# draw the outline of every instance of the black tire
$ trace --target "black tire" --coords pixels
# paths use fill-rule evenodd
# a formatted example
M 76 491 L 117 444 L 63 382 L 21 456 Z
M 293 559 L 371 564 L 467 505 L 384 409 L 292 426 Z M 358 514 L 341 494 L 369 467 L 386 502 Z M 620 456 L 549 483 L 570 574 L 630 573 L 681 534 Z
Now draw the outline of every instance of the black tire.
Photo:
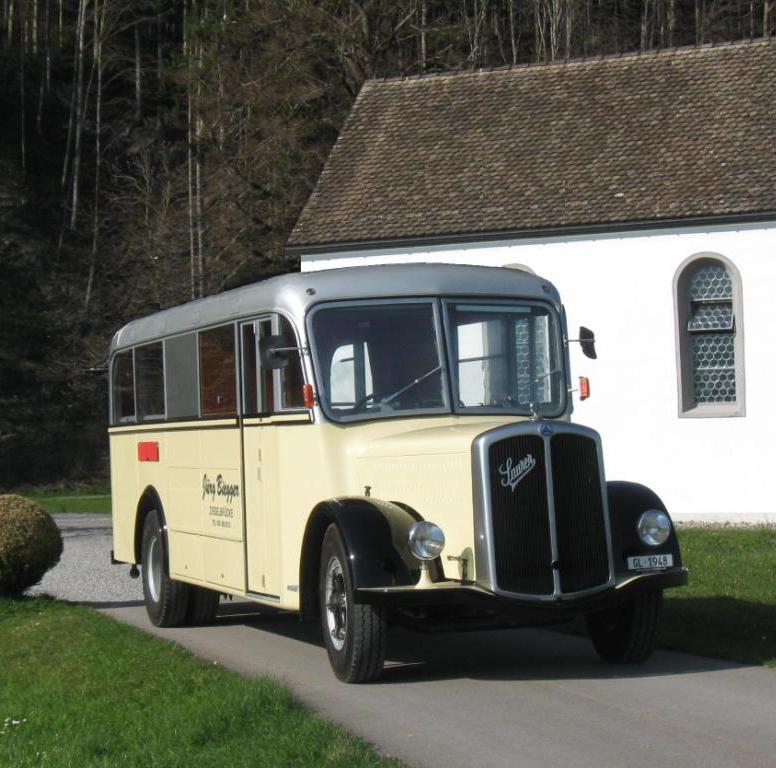
M 144 522 L 142 540 L 141 569 L 145 604 L 148 615 L 153 625 L 161 627 L 172 627 L 184 625 L 188 608 L 190 591 L 187 584 L 172 580 L 169 576 L 168 556 L 161 527 L 159 514 L 155 509 L 147 514 Z
M 206 588 L 189 585 L 189 600 L 185 620 L 186 624 L 192 626 L 199 626 L 209 624 L 213 622 L 217 613 L 220 600 L 220 593 Z
M 384 609 L 375 606 L 354 603 L 354 592 L 345 549 L 336 526 L 331 524 L 325 534 L 322 546 L 319 575 L 319 597 L 323 637 L 332 668 L 337 678 L 346 683 L 359 683 L 375 680 L 382 673 L 386 644 L 386 623 Z
M 640 663 L 646 661 L 653 653 L 662 610 L 663 598 L 662 589 L 642 595 L 617 608 L 591 615 L 587 617 L 588 632 L 597 653 L 605 661 L 613 663 Z

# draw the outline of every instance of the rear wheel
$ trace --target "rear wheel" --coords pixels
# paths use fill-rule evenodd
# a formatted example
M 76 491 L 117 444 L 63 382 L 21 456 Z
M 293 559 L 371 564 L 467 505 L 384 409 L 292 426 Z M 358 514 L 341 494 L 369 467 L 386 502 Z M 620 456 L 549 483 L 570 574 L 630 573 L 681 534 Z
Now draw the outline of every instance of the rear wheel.
M 189 596 L 188 607 L 186 615 L 185 623 L 189 625 L 196 626 L 212 623 L 215 618 L 218 608 L 220 600 L 220 593 L 206 588 L 189 585 Z
M 189 602 L 189 592 L 188 585 L 173 580 L 169 577 L 168 556 L 165 546 L 159 515 L 156 510 L 151 510 L 145 518 L 142 538 L 141 567 L 145 604 L 149 618 L 154 625 L 162 627 L 171 627 L 184 625 Z
M 376 679 L 382 671 L 385 654 L 386 636 L 386 624 L 384 610 L 374 606 L 354 603 L 354 592 L 344 545 L 335 525 L 329 525 L 323 541 L 319 574 L 319 597 L 323 635 L 330 662 L 336 676 L 344 682 L 351 683 L 367 682 Z
M 662 589 L 640 595 L 622 606 L 588 616 L 587 621 L 588 631 L 595 649 L 600 657 L 605 661 L 615 663 L 637 663 L 645 661 L 651 656 L 654 649 L 661 614 L 663 598 Z

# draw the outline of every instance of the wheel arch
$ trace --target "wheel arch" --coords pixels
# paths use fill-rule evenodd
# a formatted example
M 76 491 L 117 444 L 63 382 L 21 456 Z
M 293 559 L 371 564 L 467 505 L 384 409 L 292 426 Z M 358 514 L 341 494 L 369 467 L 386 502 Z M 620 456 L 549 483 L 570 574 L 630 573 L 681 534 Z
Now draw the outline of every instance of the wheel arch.
M 135 563 L 138 564 L 142 562 L 142 539 L 145 520 L 149 512 L 155 510 L 159 516 L 164 539 L 165 551 L 169 551 L 168 546 L 166 521 L 163 508 L 159 494 L 154 487 L 149 485 L 145 488 L 138 501 L 135 518 L 134 535 L 134 551 Z
M 354 588 L 407 585 L 416 584 L 419 573 L 419 563 L 404 545 L 410 529 L 419 516 L 411 513 L 405 505 L 372 498 L 353 497 L 326 500 L 317 504 L 309 515 L 304 534 L 300 559 L 300 614 L 302 619 L 316 619 L 319 611 L 318 588 L 318 573 L 321 548 L 326 531 L 330 525 L 336 524 L 348 556 L 348 565 Z
M 664 503 L 654 491 L 646 486 L 637 483 L 624 481 L 608 481 L 607 492 L 615 567 L 618 572 L 626 570 L 625 558 L 631 555 L 651 554 L 655 551 L 640 540 L 636 528 L 637 521 L 641 513 L 649 509 L 658 509 L 671 517 Z M 672 530 L 668 540 L 657 550 L 662 553 L 671 553 L 674 558 L 674 568 L 682 567 L 681 553 L 675 527 L 672 520 Z

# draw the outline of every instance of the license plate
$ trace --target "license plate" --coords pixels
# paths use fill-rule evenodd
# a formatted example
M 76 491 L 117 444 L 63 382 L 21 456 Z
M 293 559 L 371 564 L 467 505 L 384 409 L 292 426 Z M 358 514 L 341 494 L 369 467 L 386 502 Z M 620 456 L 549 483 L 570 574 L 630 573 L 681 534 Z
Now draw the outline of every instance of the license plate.
M 630 570 L 651 570 L 667 568 L 673 566 L 673 556 L 670 554 L 660 554 L 658 555 L 646 555 L 630 557 L 627 558 L 627 568 Z

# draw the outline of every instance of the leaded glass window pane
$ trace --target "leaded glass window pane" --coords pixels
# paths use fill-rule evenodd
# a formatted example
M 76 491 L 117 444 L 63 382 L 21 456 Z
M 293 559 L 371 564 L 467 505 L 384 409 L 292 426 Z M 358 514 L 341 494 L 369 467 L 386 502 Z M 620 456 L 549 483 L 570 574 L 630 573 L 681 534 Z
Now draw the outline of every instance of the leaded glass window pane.
M 688 330 L 692 332 L 696 331 L 717 330 L 733 330 L 733 319 L 732 304 L 729 302 L 715 303 L 702 304 L 696 307 L 688 322 Z
M 724 265 L 717 263 L 709 263 L 701 266 L 696 269 L 692 276 L 689 291 L 691 301 L 697 301 L 721 299 L 732 299 L 732 281 Z
M 736 402 L 735 325 L 733 306 L 732 279 L 722 263 L 706 263 L 697 267 L 691 275 L 689 287 L 690 311 L 687 327 L 689 333 L 693 370 L 693 388 L 696 403 L 715 403 Z

